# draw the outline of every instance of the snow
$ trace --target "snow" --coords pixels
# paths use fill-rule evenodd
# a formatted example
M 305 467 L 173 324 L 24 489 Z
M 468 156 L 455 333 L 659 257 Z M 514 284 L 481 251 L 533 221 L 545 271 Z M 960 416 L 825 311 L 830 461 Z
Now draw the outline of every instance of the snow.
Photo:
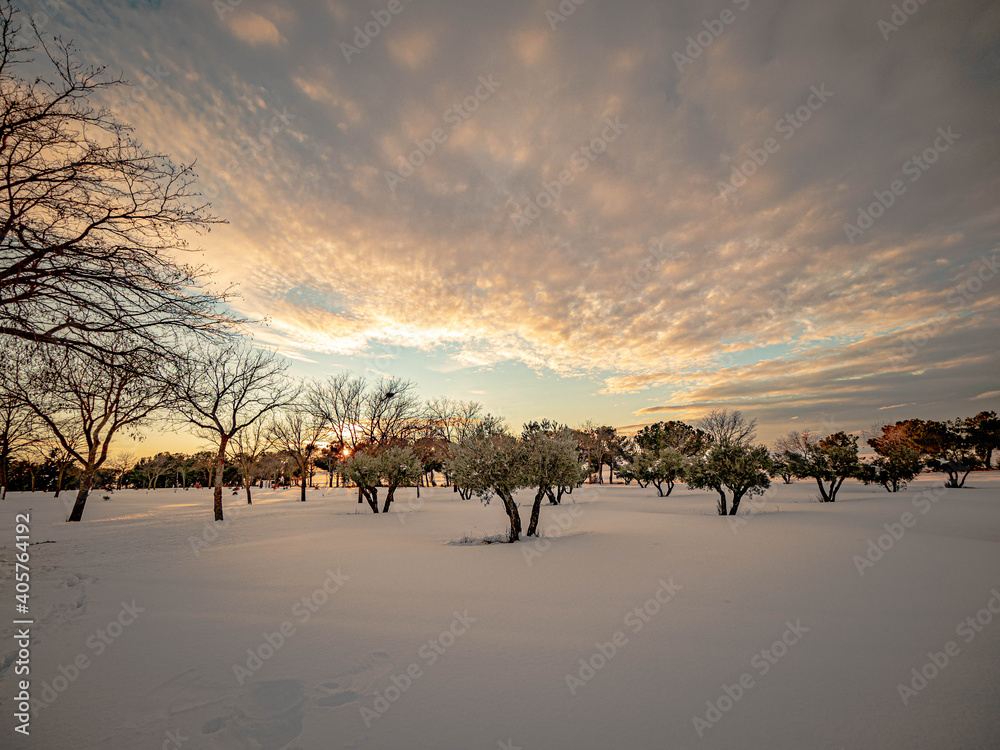
M 735 521 L 714 516 L 715 495 L 677 487 L 668 499 L 634 486 L 586 486 L 541 513 L 545 538 L 508 545 L 459 543 L 506 531 L 502 504 L 462 500 L 448 489 L 399 489 L 392 513 L 375 515 L 349 490 L 311 490 L 302 504 L 295 489 L 260 492 L 248 508 L 241 495 L 224 495 L 229 522 L 211 523 L 211 490 L 124 491 L 90 498 L 82 524 L 66 524 L 64 502 L 40 493 L 12 493 L 0 508 L 4 611 L 12 612 L 14 514 L 31 507 L 32 539 L 31 556 L 31 691 L 35 699 L 63 673 L 54 701 L 32 718 L 29 739 L 13 734 L 14 626 L 3 620 L 0 682 L 2 747 L 97 748 L 496 748 L 996 748 L 1000 743 L 1000 615 L 1000 546 L 1000 473 L 971 474 L 967 489 L 942 491 L 942 475 L 925 475 L 898 495 L 848 482 L 834 504 L 819 504 L 810 482 L 776 486 Z M 898 690 L 952 641 L 947 664 L 904 702 Z M 874 565 L 863 565 L 871 541 L 889 548 Z M 532 493 L 518 495 L 526 525 Z M 601 667 L 580 677 L 581 658 Z M 72 673 L 81 654 L 88 666 Z

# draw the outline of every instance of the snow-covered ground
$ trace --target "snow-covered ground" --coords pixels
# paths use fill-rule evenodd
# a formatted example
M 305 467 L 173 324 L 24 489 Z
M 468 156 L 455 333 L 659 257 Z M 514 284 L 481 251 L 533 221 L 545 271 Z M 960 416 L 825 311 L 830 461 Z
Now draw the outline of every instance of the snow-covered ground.
M 80 524 L 66 524 L 64 502 L 43 494 L 13 493 L 0 508 L 3 610 L 0 685 L 3 748 L 437 748 L 470 750 L 592 748 L 1000 748 L 1000 474 L 972 474 L 966 489 L 943 491 L 941 475 L 925 476 L 898 495 L 848 482 L 835 505 L 816 503 L 813 483 L 777 486 L 736 521 L 714 515 L 715 497 L 678 486 L 670 499 L 633 486 L 586 487 L 541 514 L 545 539 L 503 546 L 458 544 L 460 539 L 504 532 L 503 506 L 462 500 L 446 489 L 423 490 L 423 505 L 405 488 L 390 515 L 372 515 L 349 490 L 313 490 L 301 504 L 295 489 L 260 493 L 251 507 L 226 493 L 227 523 L 211 523 L 210 490 L 95 493 Z M 31 660 L 31 697 L 49 703 L 32 718 L 28 739 L 13 732 L 16 658 L 13 567 L 15 513 L 31 508 Z M 521 493 L 521 513 L 527 523 L 530 495 Z

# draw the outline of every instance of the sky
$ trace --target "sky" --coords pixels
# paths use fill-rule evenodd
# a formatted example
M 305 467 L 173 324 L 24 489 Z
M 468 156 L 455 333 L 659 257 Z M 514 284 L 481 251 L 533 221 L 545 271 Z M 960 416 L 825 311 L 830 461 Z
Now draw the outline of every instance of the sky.
M 98 2 L 21 0 L 44 32 L 75 41 L 82 57 L 134 82 L 104 102 L 133 125 L 145 146 L 196 166 L 204 196 L 227 223 L 196 239 L 197 260 L 215 269 L 218 285 L 240 284 L 235 309 L 254 320 L 253 338 L 290 358 L 294 376 L 320 378 L 347 369 L 373 377 L 385 373 L 415 380 L 423 396 L 478 400 L 514 425 L 545 416 L 576 426 L 587 420 L 628 429 L 665 418 L 695 421 L 713 408 L 737 408 L 759 421 L 761 437 L 769 440 L 790 430 L 849 431 L 912 417 L 944 419 L 1000 408 L 997 335 L 1000 280 L 1000 4 L 986 0 L 851 2 L 570 0 L 303 2 L 138 0 Z M 179 450 L 182 437 L 161 436 L 149 444 Z

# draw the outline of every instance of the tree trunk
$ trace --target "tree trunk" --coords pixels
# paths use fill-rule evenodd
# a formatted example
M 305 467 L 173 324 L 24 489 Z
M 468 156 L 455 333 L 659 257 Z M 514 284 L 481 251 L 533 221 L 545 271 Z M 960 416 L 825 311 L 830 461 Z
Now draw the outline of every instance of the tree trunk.
M 304 467 L 302 470 L 302 476 L 300 498 L 301 503 L 306 501 L 307 470 Z
M 358 504 L 362 504 L 363 502 L 363 498 L 364 494 L 360 485 L 358 487 Z
M 717 490 L 720 497 L 718 505 L 719 516 L 720 515 L 724 516 L 727 515 L 727 497 L 724 490 L 720 486 Z
M 729 513 L 730 516 L 736 516 L 740 502 L 742 498 L 742 494 L 738 494 L 734 491 L 731 507 Z
M 546 494 L 545 488 L 539 488 L 535 495 L 528 529 L 525 536 L 538 536 L 537 529 L 540 513 L 540 508 L 542 499 Z
M 225 465 L 225 453 L 228 442 L 228 436 L 223 435 L 220 439 L 220 447 L 216 458 L 215 471 L 214 496 L 214 521 L 224 521 L 222 498 L 222 483 Z
M 831 483 L 831 489 L 829 493 L 829 502 L 834 502 L 837 494 L 844 481 L 846 480 L 846 476 L 840 478 L 835 484 Z
M 66 470 L 65 466 L 61 466 L 57 477 L 57 481 L 54 498 L 59 498 L 62 488 L 64 480 L 65 470 Z
M 389 509 L 394 497 L 394 493 L 397 487 L 397 485 L 390 484 L 388 487 L 386 496 L 382 512 L 387 513 Z M 418 488 L 418 494 L 419 492 L 419 486 Z
M 823 502 L 830 502 L 830 497 L 823 482 L 820 478 L 816 477 L 815 479 L 819 488 Z
M 502 500 L 510 522 L 510 528 L 508 542 L 515 542 L 519 540 L 521 532 L 521 522 L 517 506 L 510 494 L 498 493 Z
M 378 487 L 366 488 L 365 495 L 374 514 L 379 514 L 378 503 Z
M 245 478 L 245 490 L 247 502 L 248 505 L 252 505 L 251 486 L 251 482 L 249 478 Z
M 81 479 L 81 483 L 73 508 L 67 521 L 70 522 L 80 522 L 82 519 L 83 511 L 93 484 L 94 474 L 94 470 L 85 471 Z

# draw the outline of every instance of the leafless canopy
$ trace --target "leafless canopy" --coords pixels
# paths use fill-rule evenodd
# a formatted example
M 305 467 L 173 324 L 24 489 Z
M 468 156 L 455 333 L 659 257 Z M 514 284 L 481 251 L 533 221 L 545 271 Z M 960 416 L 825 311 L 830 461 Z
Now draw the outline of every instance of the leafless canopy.
M 216 221 L 195 191 L 193 166 L 176 166 L 167 156 L 147 152 L 134 138 L 129 125 L 119 122 L 109 110 L 92 106 L 89 99 L 107 89 L 128 84 L 96 68 L 84 67 L 75 59 L 73 48 L 59 40 L 43 42 L 40 34 L 23 31 L 16 8 L 0 1 L 0 300 L 0 333 L 36 342 L 67 346 L 81 352 L 103 356 L 112 342 L 166 356 L 172 351 L 172 333 L 219 334 L 233 322 L 218 307 L 228 294 L 206 292 L 207 269 L 175 261 L 176 252 L 189 250 L 181 232 L 205 230 Z M 22 78 L 18 69 L 40 56 L 50 70 L 50 77 Z
M 756 436 L 756 419 L 747 419 L 740 410 L 720 409 L 722 410 L 714 410 L 700 420 L 697 426 L 710 437 L 715 445 L 732 446 L 749 446 L 754 440 Z

